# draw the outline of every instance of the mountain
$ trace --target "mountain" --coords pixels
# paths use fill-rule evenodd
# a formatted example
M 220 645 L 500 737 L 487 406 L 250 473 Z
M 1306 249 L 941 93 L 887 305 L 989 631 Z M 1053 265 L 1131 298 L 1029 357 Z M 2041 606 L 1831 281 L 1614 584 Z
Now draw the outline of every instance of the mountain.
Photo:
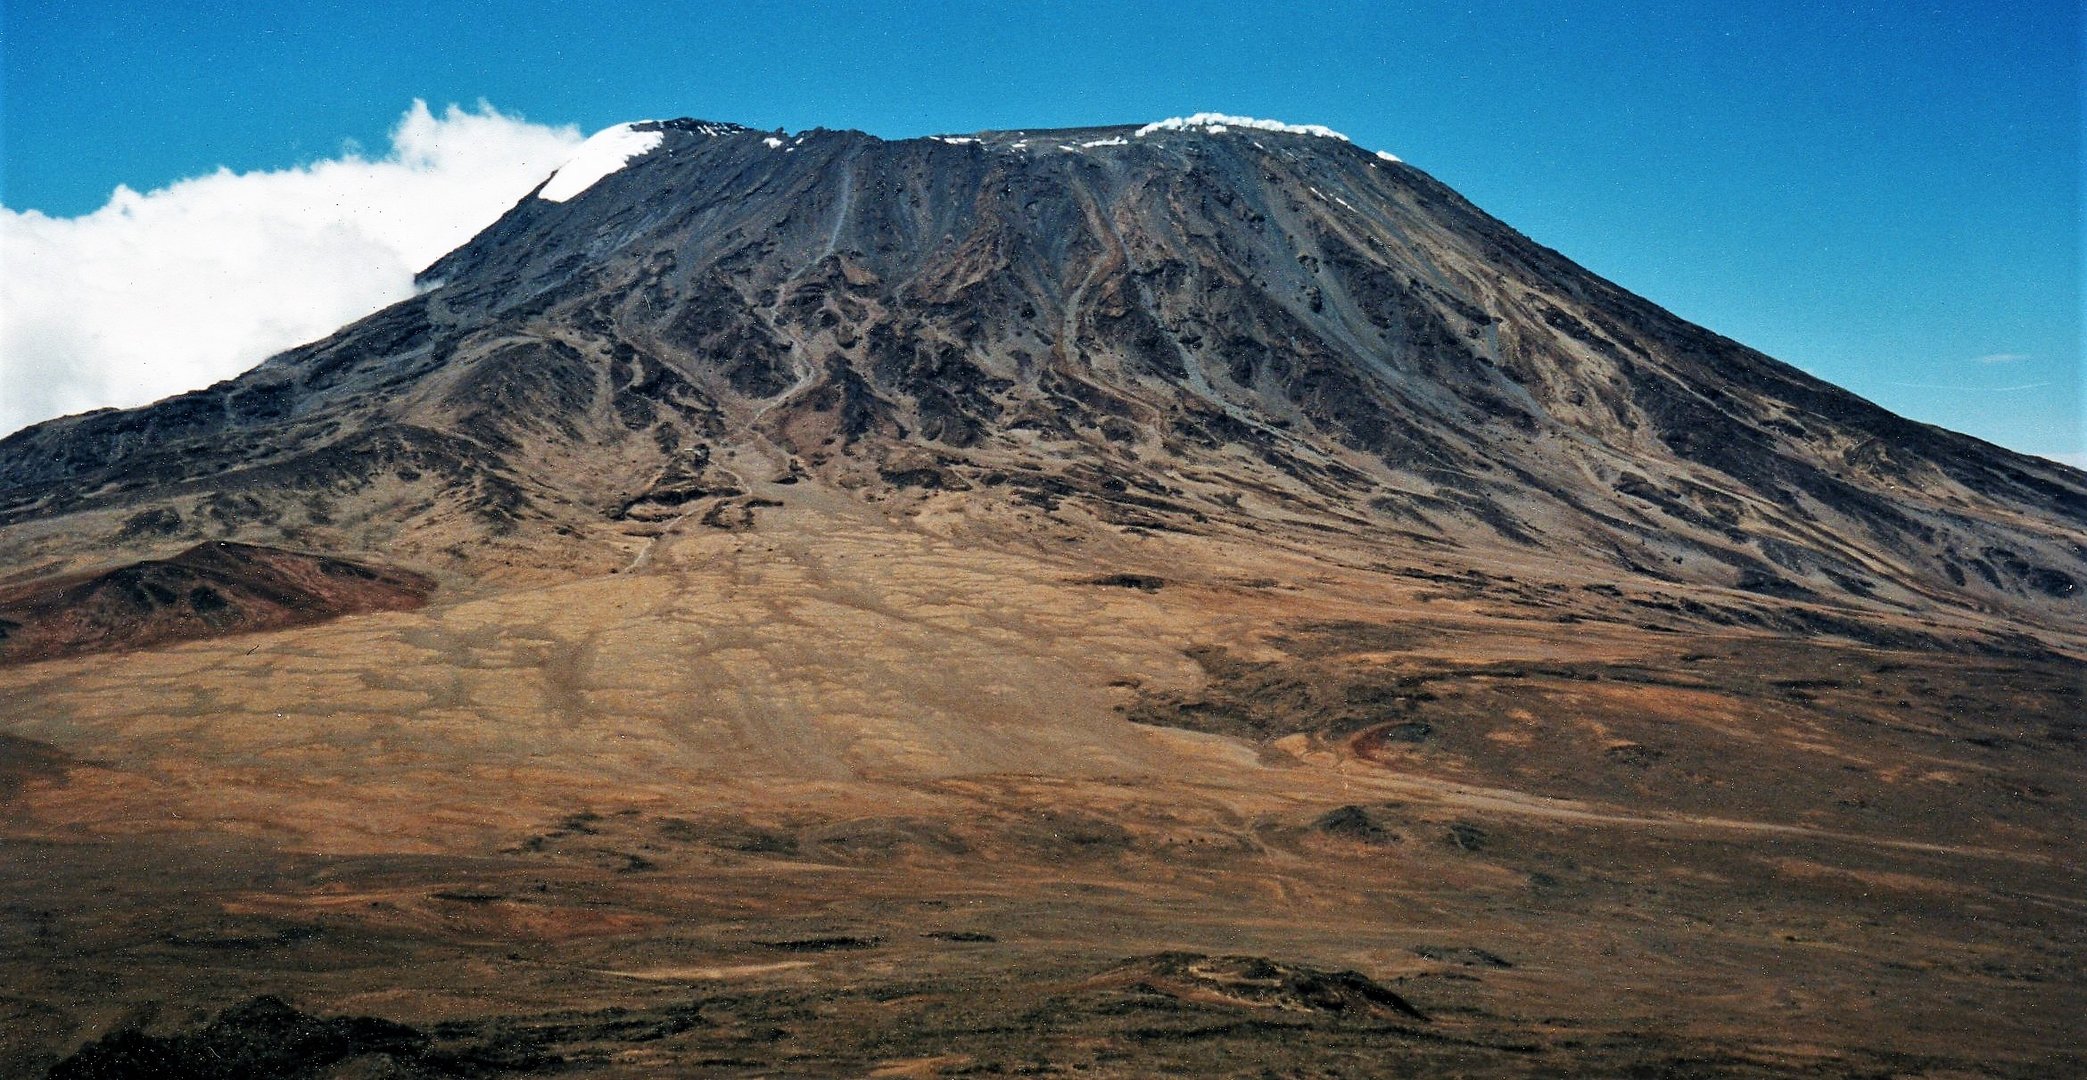
M 215 537 L 400 553 L 471 574 L 500 557 L 599 568 L 624 557 L 616 523 L 671 518 L 704 494 L 746 487 L 719 463 L 732 450 L 864 496 L 963 491 L 975 517 L 1197 532 L 1294 523 L 1481 562 L 1501 548 L 1603 573 L 1776 598 L 1908 611 L 1986 611 L 2019 624 L 2078 621 L 2087 569 L 2087 483 L 2078 472 L 1901 418 L 1658 309 L 1519 235 L 1416 169 L 1331 135 L 1203 123 L 884 141 L 849 131 L 782 136 L 686 119 L 610 130 L 650 148 L 559 202 L 535 194 L 422 276 L 428 291 L 222 384 L 140 409 L 55 420 L 0 442 L 0 526 L 10 563 L 53 557 L 85 538 L 119 551 Z
M 1208 115 L 1154 124 L 888 140 L 848 131 L 769 132 L 695 119 L 618 125 L 422 278 L 422 293 L 223 383 L 143 408 L 59 418 L 0 441 L 0 779 L 7 980 L 6 1026 L 45 1032 L 0 1065 L 104 1076 L 139 1061 L 253 1060 L 280 1074 L 667 1070 L 842 1075 L 1078 1069 L 1111 1076 L 1439 1070 L 1460 1075 L 2050 1075 L 2084 1067 L 2063 1017 L 2080 992 L 2087 630 L 2087 474 L 1900 417 L 1639 299 L 1490 217 L 1420 170 L 1317 128 Z

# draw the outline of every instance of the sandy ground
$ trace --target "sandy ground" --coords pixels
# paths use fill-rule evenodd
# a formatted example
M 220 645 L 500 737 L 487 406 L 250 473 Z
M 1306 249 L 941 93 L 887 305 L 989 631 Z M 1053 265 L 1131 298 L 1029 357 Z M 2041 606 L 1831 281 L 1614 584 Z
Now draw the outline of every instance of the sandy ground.
M 274 993 L 313 1015 L 562 1027 L 507 1071 L 937 1075 L 1034 1069 L 1146 1074 L 2049 1075 L 2085 1068 L 2077 1011 L 2087 917 L 2078 663 L 2059 656 L 1866 649 L 1829 638 L 1792 641 L 1740 629 L 1675 634 L 1538 567 L 1491 566 L 1489 580 L 1375 570 L 1367 549 L 1311 555 L 1273 536 L 1263 542 L 1099 531 L 1034 542 L 1009 540 L 935 500 L 873 507 L 811 486 L 749 485 L 784 505 L 753 509 L 751 529 L 708 527 L 692 514 L 629 540 L 630 570 L 535 588 L 445 592 L 424 610 L 0 671 L 0 1073 L 35 1076 L 86 1042 L 122 1028 L 189 1031 L 228 1005 Z M 1358 973 L 1413 1002 L 1426 1020 L 1246 995 L 1156 956 L 1183 952 Z M 598 1020 L 607 1008 L 660 1020 L 642 1038 Z M 1123 1019 L 1163 997 L 1174 1027 Z

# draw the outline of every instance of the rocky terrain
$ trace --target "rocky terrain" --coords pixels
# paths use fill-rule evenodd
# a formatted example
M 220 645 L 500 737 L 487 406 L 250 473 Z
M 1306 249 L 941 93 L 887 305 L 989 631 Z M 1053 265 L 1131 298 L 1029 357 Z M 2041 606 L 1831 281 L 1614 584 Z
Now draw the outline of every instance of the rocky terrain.
M 587 185 L 566 174 L 425 273 L 426 292 L 222 384 L 136 410 L 61 418 L 0 442 L 0 942 L 0 1073 L 65 1075 L 467 1076 L 508 1074 L 2046 1076 L 2087 1069 L 2072 1012 L 2083 986 L 2087 475 L 1893 415 L 1633 297 L 1497 222 L 1418 170 L 1324 132 L 1204 122 L 887 141 L 852 132 L 771 133 L 693 120 L 635 125 L 652 147 Z

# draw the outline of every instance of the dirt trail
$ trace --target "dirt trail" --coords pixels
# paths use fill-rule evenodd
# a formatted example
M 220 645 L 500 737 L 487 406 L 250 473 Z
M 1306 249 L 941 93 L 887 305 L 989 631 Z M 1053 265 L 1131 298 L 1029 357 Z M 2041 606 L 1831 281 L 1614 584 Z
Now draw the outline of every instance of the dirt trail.
M 1595 825 L 1687 832 L 1693 830 L 1747 834 L 1792 836 L 1946 856 L 2001 860 L 2046 866 L 2053 861 L 2049 856 L 1977 846 L 1940 844 L 1889 838 L 1790 824 L 1688 814 L 1636 815 L 1592 807 L 1588 804 L 1506 789 L 1475 787 L 1407 772 L 1369 778 L 1373 782 L 1408 797 L 1425 797 L 1440 804 L 1462 807 L 1475 811 Z

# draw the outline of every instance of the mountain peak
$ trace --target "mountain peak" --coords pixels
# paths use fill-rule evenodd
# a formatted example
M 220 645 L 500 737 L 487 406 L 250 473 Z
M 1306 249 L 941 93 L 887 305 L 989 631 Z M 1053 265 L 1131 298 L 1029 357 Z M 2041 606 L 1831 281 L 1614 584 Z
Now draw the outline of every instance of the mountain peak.
M 1124 145 L 1176 135 L 1289 135 L 1319 138 L 1351 144 L 1349 137 L 1324 125 L 1288 123 L 1284 121 L 1211 112 L 1202 112 L 1147 123 L 1059 128 L 1030 128 L 930 135 L 925 138 L 944 143 L 961 144 L 981 143 L 998 148 L 1018 150 L 1042 149 L 1085 150 Z M 1378 151 L 1376 157 L 1393 163 L 1401 160 L 1388 152 Z
M 637 145 L 637 136 L 676 131 L 706 137 L 760 134 L 772 150 L 797 145 L 812 137 L 841 135 L 891 144 L 933 142 L 951 145 L 979 145 L 998 150 L 1090 150 L 1183 135 L 1283 135 L 1319 138 L 1352 145 L 1352 139 L 1330 127 L 1206 111 L 1151 122 L 1052 128 L 994 129 L 960 133 L 952 132 L 888 140 L 857 131 L 814 128 L 788 135 L 781 130 L 767 131 L 738 124 L 690 118 L 634 121 L 613 126 L 592 136 L 581 152 L 592 166 L 594 153 L 612 157 L 614 147 Z M 1402 160 L 1388 152 L 1375 151 L 1377 159 L 1394 162 Z M 639 154 L 617 161 L 618 167 Z M 656 140 L 643 153 L 660 145 Z

